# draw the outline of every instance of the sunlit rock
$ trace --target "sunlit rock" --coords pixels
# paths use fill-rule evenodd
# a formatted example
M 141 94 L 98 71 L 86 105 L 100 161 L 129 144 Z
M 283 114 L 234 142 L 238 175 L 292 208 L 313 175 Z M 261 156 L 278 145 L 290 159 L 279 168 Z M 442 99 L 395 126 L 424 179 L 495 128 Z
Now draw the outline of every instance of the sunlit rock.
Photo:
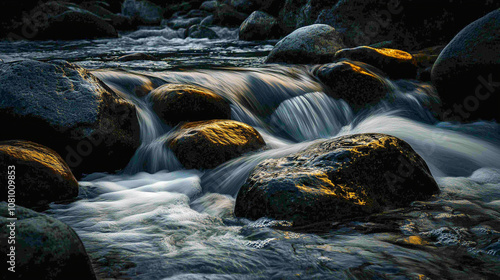
M 500 100 L 500 32 L 500 10 L 496 10 L 469 25 L 460 32 L 442 51 L 432 69 L 432 82 L 436 87 L 441 98 L 448 110 L 448 117 L 452 117 L 462 121 L 468 121 L 480 119 L 488 120 L 495 119 L 500 122 L 500 112 L 499 108 Z
M 32 141 L 54 149 L 68 164 L 77 178 L 82 173 L 90 173 L 100 171 L 114 171 L 125 167 L 139 145 L 140 139 L 139 126 L 135 106 L 117 95 L 108 87 L 88 71 L 76 65 L 63 61 L 48 63 L 29 60 L 0 64 L 0 127 L 2 131 L 0 140 L 22 139 Z
M 186 122 L 216 119 L 230 119 L 231 115 L 230 107 L 228 102 L 220 96 L 209 90 L 201 87 L 183 84 L 167 84 L 156 89 L 150 93 L 151 99 L 153 103 L 153 109 L 161 119 L 171 126 L 178 124 L 180 122 Z
M 14 255 L 14 272 L 6 270 L 10 265 L 4 264 L 5 271 L 1 274 L 9 277 L 3 279 L 38 279 L 42 280 L 59 279 L 92 280 L 96 279 L 89 257 L 79 237 L 71 227 L 56 219 L 16 205 L 14 215 L 10 214 L 7 203 L 0 201 L 0 236 L 3 240 L 0 244 L 0 250 L 6 254 L 11 254 L 11 246 L 15 248 Z M 9 236 L 14 236 L 15 243 L 9 243 Z M 16 227 L 12 227 L 12 222 L 9 218 L 18 218 L 14 223 Z M 2 258 L 10 261 L 10 256 Z
M 0 168 L 5 171 L 5 176 L 0 177 L 0 189 L 2 192 L 2 201 L 8 201 L 8 185 L 14 186 L 14 193 L 18 205 L 28 207 L 46 205 L 51 202 L 64 200 L 73 198 L 78 195 L 78 184 L 76 180 L 68 166 L 60 156 L 54 151 L 46 147 L 32 142 L 24 141 L 4 141 L 0 143 Z M 9 179 L 8 173 L 12 174 Z
M 322 65 L 312 71 L 319 80 L 329 88 L 329 93 L 332 97 L 339 98 L 344 100 L 356 109 L 358 109 L 380 101 L 389 91 L 389 87 L 382 77 L 379 70 L 366 64 L 359 62 L 344 60 L 339 62 Z
M 265 142 L 259 132 L 249 125 L 240 122 L 229 120 L 212 120 L 208 121 L 192 122 L 181 125 L 168 141 L 168 145 L 183 165 L 189 169 L 206 169 L 213 168 L 227 161 L 240 156 L 246 153 L 257 150 L 265 146 Z
M 277 63 L 281 62 L 285 63 L 306 64 L 322 63 L 331 62 L 336 52 L 344 47 L 342 40 L 339 33 L 335 29 L 330 26 L 321 24 L 316 24 L 304 27 L 303 27 L 296 30 L 278 42 L 268 56 L 266 62 L 269 63 Z
M 263 40 L 277 38 L 279 37 L 279 26 L 277 20 L 269 14 L 259 11 L 255 11 L 242 23 L 239 29 L 239 40 Z
M 265 160 L 256 167 L 238 193 L 235 208 L 235 216 L 253 219 L 265 217 L 281 220 L 289 220 L 297 224 L 305 224 L 323 221 L 331 221 L 379 212 L 389 209 L 407 206 L 413 201 L 427 199 L 440 191 L 424 160 L 405 142 L 395 137 L 381 134 L 360 134 L 341 137 L 314 144 L 303 151 L 282 158 Z
M 366 46 L 339 50 L 335 55 L 335 59 L 341 59 L 343 58 L 366 63 L 376 67 L 381 70 L 393 79 L 414 79 L 417 73 L 417 67 L 412 55 L 404 51 L 395 49 L 381 48 L 374 48 Z

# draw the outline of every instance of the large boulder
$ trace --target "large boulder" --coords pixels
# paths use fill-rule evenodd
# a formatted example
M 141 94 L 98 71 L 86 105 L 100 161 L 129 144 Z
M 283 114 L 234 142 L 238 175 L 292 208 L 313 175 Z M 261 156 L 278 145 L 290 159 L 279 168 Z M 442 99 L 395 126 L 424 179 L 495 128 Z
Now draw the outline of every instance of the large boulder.
M 248 41 L 253 40 L 264 40 L 276 38 L 279 38 L 280 34 L 279 26 L 277 20 L 272 16 L 264 12 L 259 11 L 255 11 L 242 23 L 239 29 L 239 39 Z
M 349 59 L 354 61 L 358 61 L 366 63 L 376 67 L 384 72 L 390 77 L 396 79 L 415 79 L 417 72 L 417 67 L 412 55 L 406 52 L 397 49 L 379 48 L 374 48 L 366 46 L 361 46 L 361 47 L 342 49 L 335 54 L 335 59 Z
M 430 4 L 423 4 L 421 0 L 401 0 L 397 1 L 377 0 L 341 0 L 330 9 L 322 10 L 316 19 L 316 23 L 329 24 L 343 33 L 345 44 L 350 47 L 354 47 L 362 45 L 368 45 L 384 41 L 394 41 L 397 48 L 412 51 L 449 42 L 455 34 L 471 22 L 500 6 L 500 2 L 485 0 L 480 1 L 470 0 L 449 0 L 435 1 Z
M 68 164 L 77 178 L 83 173 L 92 173 L 98 171 L 113 171 L 124 168 L 140 144 L 140 131 L 135 106 L 117 95 L 107 86 L 85 69 L 65 61 L 57 61 L 47 63 L 30 60 L 0 64 L 0 128 L 2 132 L 0 140 L 22 139 L 42 144 L 55 150 Z
M 445 48 L 439 56 L 432 69 L 431 78 L 438 91 L 440 98 L 448 109 L 443 114 L 443 119 L 452 118 L 462 121 L 468 121 L 480 119 L 500 121 L 500 54 L 499 50 L 500 46 L 500 10 L 495 10 L 484 17 L 470 24 L 459 33 L 455 37 Z
M 90 260 L 82 243 L 77 234 L 69 226 L 58 220 L 48 216 L 22 207 L 0 202 L 0 236 L 1 240 L 0 247 L 4 256 L 1 260 L 8 259 L 3 262 L 4 270 L 2 279 L 25 279 L 58 280 L 72 279 L 79 280 L 92 280 L 96 279 Z M 14 272 L 6 270 L 15 264 Z M 15 206 L 15 212 L 11 212 L 10 206 Z M 15 239 L 15 244 L 9 241 Z M 12 218 L 18 218 L 14 222 Z M 13 254 L 12 248 L 16 249 Z
M 314 69 L 313 73 L 322 83 L 328 87 L 326 92 L 334 98 L 341 98 L 351 105 L 355 109 L 359 109 L 378 102 L 388 94 L 390 88 L 379 70 L 367 64 L 355 61 L 342 60 L 338 62 L 322 65 Z
M 286 63 L 309 64 L 331 62 L 336 52 L 344 47 L 342 40 L 339 33 L 335 29 L 330 26 L 322 24 L 316 24 L 304 27 L 303 27 L 296 30 L 278 42 L 268 56 L 266 62 L 271 63 L 282 62 Z
M 86 39 L 109 38 L 117 38 L 118 34 L 115 28 L 103 18 L 76 5 L 66 3 L 52 2 L 48 2 L 35 7 L 32 11 L 29 17 L 33 21 L 24 21 L 14 32 L 23 39 L 46 40 L 67 40 Z
M 78 196 L 78 184 L 69 167 L 59 155 L 54 151 L 46 147 L 32 142 L 24 141 L 2 141 L 0 144 L 0 169 L 8 172 L 11 177 L 7 175 L 0 177 L 0 189 L 3 201 L 8 201 L 9 194 L 15 197 L 17 204 L 22 206 L 29 207 L 44 206 L 51 202 L 66 200 Z M 10 190 L 7 186 L 12 186 Z
M 153 109 L 160 118 L 168 124 L 172 126 L 176 125 L 181 122 L 187 122 L 216 119 L 230 119 L 231 115 L 231 110 L 228 102 L 220 96 L 209 90 L 201 87 L 183 84 L 166 84 L 156 89 L 150 93 L 150 97 L 153 104 Z
M 412 201 L 428 199 L 434 194 L 438 193 L 439 189 L 424 160 L 405 142 L 395 137 L 381 134 L 361 134 L 340 137 L 314 144 L 303 151 L 282 158 L 266 160 L 256 166 L 238 193 L 235 208 L 235 216 L 255 219 L 266 217 L 281 220 L 291 220 L 297 225 L 326 221 L 331 221 L 370 214 L 390 209 L 408 206 Z
M 259 132 L 249 125 L 240 122 L 229 120 L 212 120 L 208 121 L 204 121 L 187 123 L 180 126 L 177 131 L 173 133 L 167 143 L 178 159 L 187 169 L 208 169 L 213 168 L 227 161 L 240 156 L 246 153 L 257 150 L 265 146 L 265 142 Z

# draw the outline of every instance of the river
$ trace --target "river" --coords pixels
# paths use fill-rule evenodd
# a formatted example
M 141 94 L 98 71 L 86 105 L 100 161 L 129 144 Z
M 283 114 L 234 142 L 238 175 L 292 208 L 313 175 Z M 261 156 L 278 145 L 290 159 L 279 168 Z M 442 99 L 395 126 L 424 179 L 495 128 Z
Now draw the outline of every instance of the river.
M 64 59 L 89 69 L 118 94 L 136 104 L 141 128 L 141 146 L 126 168 L 118 174 L 95 173 L 86 175 L 80 182 L 79 200 L 69 204 L 52 204 L 46 213 L 70 225 L 80 235 L 99 277 L 125 279 L 493 279 L 500 273 L 500 126 L 494 122 L 478 122 L 466 124 L 438 122 L 424 105 L 433 89 L 427 84 L 406 80 L 386 81 L 393 90 L 385 99 L 370 109 L 355 111 L 346 102 L 329 97 L 310 73 L 311 67 L 267 65 L 262 63 L 276 41 L 252 43 L 237 41 L 237 30 L 225 28 L 215 29 L 221 39 L 182 39 L 182 33 L 168 28 L 147 28 L 123 34 L 120 38 L 89 41 L 0 42 L 0 59 L 7 61 L 32 58 L 45 61 Z M 233 213 L 236 194 L 253 167 L 264 159 L 286 156 L 322 139 L 351 134 L 368 132 L 387 133 L 407 141 L 427 162 L 442 191 L 439 195 L 428 201 L 414 203 L 409 207 L 353 220 L 292 229 L 287 222 L 262 218 L 256 221 L 236 218 Z M 183 169 L 173 154 L 163 145 L 171 130 L 153 113 L 148 96 L 138 97 L 135 92 L 142 88 L 150 89 L 166 83 L 187 83 L 211 89 L 231 102 L 232 118 L 254 126 L 263 136 L 269 149 L 240 157 L 214 169 L 204 171 Z M 136 52 L 144 52 L 158 57 L 157 61 L 118 61 L 113 58 Z

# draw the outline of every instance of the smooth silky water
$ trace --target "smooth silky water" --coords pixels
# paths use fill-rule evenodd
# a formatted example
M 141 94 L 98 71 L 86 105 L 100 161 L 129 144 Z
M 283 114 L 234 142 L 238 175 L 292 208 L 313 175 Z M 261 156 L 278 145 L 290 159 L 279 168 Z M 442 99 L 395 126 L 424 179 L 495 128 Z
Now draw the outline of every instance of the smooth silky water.
M 90 41 L 0 43 L 1 58 L 5 61 L 33 58 L 44 60 L 67 59 L 87 68 L 120 95 L 137 105 L 142 144 L 128 165 L 118 174 L 91 173 L 81 180 L 78 200 L 69 204 L 52 204 L 46 213 L 69 224 L 80 235 L 100 278 L 141 279 L 428 279 L 494 279 L 500 272 L 500 125 L 492 122 L 465 124 L 444 123 L 435 120 L 424 105 L 432 94 L 432 87 L 412 81 L 386 81 L 392 90 L 380 104 L 355 112 L 346 102 L 328 97 L 306 67 L 290 67 L 262 64 L 265 55 L 272 47 L 273 42 L 250 43 L 238 41 L 235 29 L 217 29 L 223 40 L 181 39 L 180 31 L 165 29 L 145 29 L 125 34 L 121 38 Z M 264 218 L 254 221 L 234 217 L 233 210 L 237 192 L 253 168 L 264 159 L 280 157 L 299 151 L 316 141 L 337 136 L 371 132 L 387 133 L 406 140 L 426 161 L 443 192 L 427 202 L 415 202 L 409 207 L 363 218 L 292 229 L 288 223 Z M 232 118 L 255 126 L 266 140 L 268 149 L 232 160 L 212 170 L 185 170 L 164 144 L 172 128 L 166 125 L 153 113 L 148 96 L 138 97 L 137 92 L 146 93 L 165 83 L 186 83 L 209 88 L 231 102 Z M 116 62 L 113 57 L 134 52 L 146 52 L 160 57 L 160 61 Z

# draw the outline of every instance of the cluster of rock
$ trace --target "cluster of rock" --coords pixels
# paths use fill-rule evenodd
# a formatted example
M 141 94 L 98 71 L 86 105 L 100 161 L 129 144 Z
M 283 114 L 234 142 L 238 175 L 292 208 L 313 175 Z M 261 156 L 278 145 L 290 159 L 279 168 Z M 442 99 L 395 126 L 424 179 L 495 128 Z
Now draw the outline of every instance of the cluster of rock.
M 267 58 L 267 63 L 315 64 L 310 71 L 324 86 L 327 94 L 345 100 L 357 110 L 378 102 L 391 90 L 386 79 L 418 79 L 432 83 L 437 88 L 443 107 L 437 113 L 442 118 L 463 121 L 500 119 L 500 95 L 499 46 L 500 10 L 489 12 L 496 4 L 492 1 L 472 7 L 468 1 L 443 1 L 429 14 L 422 12 L 416 20 L 415 13 L 421 9 L 416 0 L 394 1 L 358 0 L 324 1 L 301 0 L 277 1 L 243 0 L 174 2 L 155 0 L 104 1 L 108 6 L 78 0 L 76 4 L 50 2 L 37 6 L 52 11 L 31 39 L 51 39 L 54 34 L 70 39 L 77 34 L 86 38 L 117 36 L 116 30 L 131 24 L 165 24 L 174 28 L 186 28 L 187 36 L 216 38 L 209 25 L 240 26 L 240 38 L 246 40 L 264 40 L 292 32 L 278 42 Z M 19 265 L 22 277 L 37 278 L 33 273 L 44 275 L 44 269 L 57 267 L 54 279 L 76 279 L 72 273 L 85 279 L 95 279 L 85 250 L 75 233 L 63 223 L 24 208 L 40 209 L 50 203 L 74 199 L 78 194 L 77 179 L 83 174 L 101 171 L 115 172 L 125 166 L 140 144 L 140 132 L 135 106 L 121 97 L 85 69 L 64 61 L 44 62 L 26 60 L 0 64 L 0 130 L 0 170 L 14 164 L 20 176 L 16 178 L 17 216 L 19 220 L 17 236 L 26 257 Z M 262 217 L 291 220 L 297 225 L 350 218 L 405 206 L 415 200 L 427 199 L 440 191 L 424 160 L 405 142 L 392 136 L 379 134 L 362 134 L 321 141 L 295 154 L 262 162 L 253 170 L 238 194 L 235 209 L 236 216 L 254 219 Z M 149 92 L 154 111 L 167 124 L 174 127 L 165 144 L 186 168 L 211 169 L 245 154 L 265 149 L 266 143 L 257 130 L 249 125 L 232 120 L 230 102 L 214 92 L 201 87 L 181 84 L 167 84 Z M 7 239 L 8 203 L 0 203 L 0 237 Z M 8 200 L 8 177 L 2 176 L 0 181 L 3 202 Z M 8 23 L 2 23 L 3 32 L 8 27 L 23 28 L 13 15 Z M 369 33 L 366 28 L 374 22 L 388 30 Z M 466 16 L 448 15 L 463 8 L 470 8 Z M 62 29 L 69 26 L 78 32 L 61 35 Z M 33 256 L 46 261 L 33 268 Z M 376 21 L 379 15 L 385 15 L 386 22 Z M 27 0 L 22 5 L 36 5 Z M 14 7 L 17 1 L 6 1 Z M 52 254 L 52 258 L 39 257 Z
M 267 58 L 266 63 L 311 64 L 321 64 L 314 67 L 312 72 L 325 86 L 328 93 L 334 97 L 344 99 L 355 108 L 378 101 L 390 91 L 384 79 L 414 79 L 432 83 L 439 95 L 440 103 L 434 103 L 431 108 L 436 117 L 442 120 L 468 122 L 478 120 L 500 120 L 500 111 L 498 110 L 500 81 L 498 45 L 499 35 L 497 31 L 500 24 L 500 10 L 495 10 L 467 26 L 454 37 L 445 47 L 436 46 L 410 52 L 382 46 L 359 46 L 349 49 L 344 37 L 332 26 L 321 24 L 315 24 L 299 28 L 278 42 Z
M 0 142 L 0 170 L 13 170 L 12 175 L 0 177 L 1 204 L 0 209 L 0 237 L 7 239 L 12 232 L 7 226 L 14 212 L 17 219 L 16 225 L 17 275 L 23 279 L 95 279 L 93 270 L 81 241 L 73 230 L 63 223 L 45 215 L 26 209 L 43 210 L 52 202 L 70 202 L 78 196 L 78 178 L 84 174 L 103 171 L 114 172 L 124 168 L 140 145 L 140 132 L 135 105 L 119 96 L 90 72 L 76 65 L 63 61 L 42 62 L 30 60 L 0 63 L 0 114 L 2 118 Z M 257 130 L 246 124 L 232 120 L 229 102 L 210 90 L 195 86 L 167 84 L 151 92 L 153 108 L 165 123 L 176 127 L 166 145 L 172 150 L 186 168 L 208 169 L 250 152 L 265 148 L 265 142 Z M 3 241 L 1 246 L 2 252 L 9 252 L 9 245 Z
M 46 208 L 49 203 L 70 201 L 76 199 L 79 190 L 77 180 L 82 174 L 103 171 L 113 172 L 122 169 L 128 162 L 140 144 L 140 132 L 135 106 L 119 96 L 87 70 L 65 61 L 54 61 L 50 63 L 28 60 L 0 64 L 0 115 L 2 119 L 0 142 L 0 168 L 6 172 L 0 179 L 1 200 L 0 209 L 1 237 L 6 239 L 12 233 L 7 226 L 13 213 L 16 220 L 16 278 L 21 279 L 95 279 L 90 261 L 80 240 L 73 230 L 62 222 L 22 207 L 38 210 Z M 2 252 L 8 252 L 9 245 L 3 241 L 1 246 Z M 12 170 L 7 177 L 7 170 Z

